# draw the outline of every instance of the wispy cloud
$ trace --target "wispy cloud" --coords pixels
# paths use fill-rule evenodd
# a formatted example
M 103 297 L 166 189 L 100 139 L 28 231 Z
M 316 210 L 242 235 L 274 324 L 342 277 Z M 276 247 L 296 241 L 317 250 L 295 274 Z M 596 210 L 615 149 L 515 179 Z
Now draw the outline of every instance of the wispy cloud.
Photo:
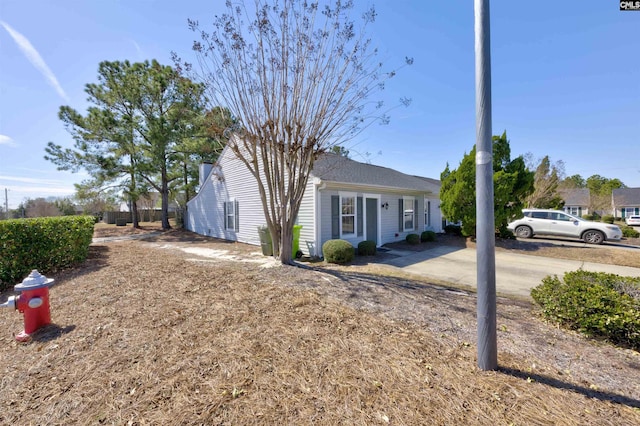
M 19 182 L 29 184 L 49 185 L 58 186 L 62 186 L 66 184 L 66 181 L 57 179 L 33 178 L 28 177 L 16 176 L 0 175 L 0 181 L 6 181 Z
M 16 147 L 17 145 L 13 140 L 13 139 L 8 136 L 0 134 L 0 145 L 4 145 L 12 147 Z
M 69 102 L 69 98 L 59 83 L 57 79 L 51 70 L 47 65 L 39 53 L 29 41 L 29 40 L 6 23 L 4 21 L 0 21 L 0 25 L 7 31 L 22 52 L 31 63 L 45 78 L 49 83 L 65 101 Z
M 36 198 L 48 196 L 65 196 L 74 194 L 74 188 L 66 186 L 52 187 L 54 186 L 40 186 L 14 185 L 8 188 L 12 193 L 19 194 L 23 198 Z
M 140 60 L 143 60 L 144 56 L 143 52 L 141 48 L 138 43 L 134 40 L 133 39 L 129 39 L 134 46 L 137 52 L 138 56 Z
M 19 203 L 27 199 L 33 199 L 43 197 L 63 197 L 73 195 L 76 190 L 71 182 L 59 179 L 25 177 L 21 176 L 0 175 L 0 189 L 4 188 L 8 188 L 8 194 L 9 208 L 16 208 Z

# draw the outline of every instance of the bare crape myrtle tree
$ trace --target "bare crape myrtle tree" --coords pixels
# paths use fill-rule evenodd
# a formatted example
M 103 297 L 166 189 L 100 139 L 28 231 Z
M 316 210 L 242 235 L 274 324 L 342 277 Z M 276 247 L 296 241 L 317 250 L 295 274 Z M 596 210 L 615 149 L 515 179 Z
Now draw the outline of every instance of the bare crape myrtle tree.
M 293 229 L 309 174 L 317 157 L 338 144 L 343 145 L 374 121 L 388 122 L 383 102 L 370 101 L 370 97 L 384 89 L 384 82 L 395 75 L 395 71 L 385 72 L 365 31 L 377 16 L 373 8 L 366 10 L 358 24 L 350 17 L 355 14 L 353 1 L 248 0 L 244 1 L 226 1 L 227 12 L 214 18 L 211 31 L 201 29 L 198 22 L 190 20 L 188 26 L 201 37 L 193 46 L 198 61 L 197 65 L 182 64 L 182 70 L 204 81 L 210 103 L 227 107 L 237 125 L 228 130 L 230 138 L 229 146 L 255 177 L 261 198 L 266 221 L 272 237 L 274 253 L 284 263 L 291 263 Z M 408 105 L 409 99 L 400 99 L 401 104 Z M 174 61 L 180 65 L 181 59 L 174 55 Z M 406 58 L 406 64 L 411 64 L 412 59 Z

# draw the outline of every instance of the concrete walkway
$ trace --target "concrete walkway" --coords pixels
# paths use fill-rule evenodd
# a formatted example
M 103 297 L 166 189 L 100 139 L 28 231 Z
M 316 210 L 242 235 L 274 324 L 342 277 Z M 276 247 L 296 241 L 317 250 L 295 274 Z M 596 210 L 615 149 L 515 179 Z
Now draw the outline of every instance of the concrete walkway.
M 627 267 L 519 254 L 501 251 L 496 251 L 496 292 L 529 297 L 532 288 L 540 284 L 543 278 L 549 275 L 563 276 L 565 272 L 581 269 L 589 271 L 612 273 L 624 276 L 631 276 L 640 277 L 640 268 Z M 389 253 L 399 256 L 380 263 L 415 274 L 447 282 L 474 287 L 477 285 L 476 249 L 444 246 L 440 246 L 421 252 L 393 251 Z

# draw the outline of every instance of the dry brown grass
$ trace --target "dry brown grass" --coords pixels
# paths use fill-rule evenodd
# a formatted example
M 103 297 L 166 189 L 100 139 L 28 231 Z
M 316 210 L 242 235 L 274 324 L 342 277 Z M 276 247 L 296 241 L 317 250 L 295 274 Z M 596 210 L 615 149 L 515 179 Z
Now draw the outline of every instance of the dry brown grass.
M 0 327 L 6 331 L 0 339 L 3 376 L 0 385 L 0 424 L 408 424 L 592 424 L 615 425 L 640 423 L 640 354 L 587 340 L 540 322 L 527 302 L 499 299 L 499 372 L 481 372 L 475 366 L 475 296 L 467 293 L 404 278 L 380 277 L 361 267 L 263 267 L 251 261 L 256 248 L 175 231 L 143 241 L 114 242 L 93 245 L 85 265 L 57 275 L 51 294 L 53 324 L 36 333 L 32 342 L 19 345 L 10 334 L 22 330 L 22 316 L 5 310 L 0 312 Z M 193 249 L 216 250 L 217 257 Z M 220 259 L 224 250 L 236 260 Z

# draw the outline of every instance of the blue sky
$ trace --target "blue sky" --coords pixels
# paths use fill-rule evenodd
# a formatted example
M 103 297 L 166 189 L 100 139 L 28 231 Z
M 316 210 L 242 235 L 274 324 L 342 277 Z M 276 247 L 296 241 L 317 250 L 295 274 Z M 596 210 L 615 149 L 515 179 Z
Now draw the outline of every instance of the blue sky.
M 594 174 L 622 180 L 629 187 L 640 187 L 640 59 L 640 12 L 621 12 L 616 0 L 589 0 L 578 2 L 541 1 L 527 2 L 492 1 L 491 10 L 493 134 L 507 130 L 513 157 L 530 152 L 538 159 L 548 154 L 552 161 L 563 160 L 567 175 L 579 174 L 586 178 Z M 85 84 L 96 82 L 98 65 L 102 60 L 156 60 L 170 65 L 171 50 L 189 59 L 195 34 L 188 30 L 187 18 L 198 19 L 204 26 L 225 1 L 167 0 L 0 0 L 0 201 L 4 204 L 4 188 L 8 188 L 9 208 L 14 208 L 26 198 L 72 195 L 74 185 L 88 176 L 57 171 L 53 164 L 43 159 L 47 141 L 72 147 L 72 140 L 57 116 L 60 105 L 68 105 L 82 112 L 87 111 Z M 364 160 L 412 174 L 438 178 L 448 162 L 454 169 L 475 142 L 475 98 L 473 1 L 380 0 L 374 3 L 379 14 L 370 32 L 383 62 L 391 68 L 401 64 L 406 56 L 414 57 L 414 65 L 402 69 L 389 83 L 383 95 L 389 106 L 405 95 L 413 100 L 411 107 L 392 110 L 390 125 L 381 126 L 375 124 L 348 145 L 355 160 Z M 358 5 L 372 4 L 357 0 Z

